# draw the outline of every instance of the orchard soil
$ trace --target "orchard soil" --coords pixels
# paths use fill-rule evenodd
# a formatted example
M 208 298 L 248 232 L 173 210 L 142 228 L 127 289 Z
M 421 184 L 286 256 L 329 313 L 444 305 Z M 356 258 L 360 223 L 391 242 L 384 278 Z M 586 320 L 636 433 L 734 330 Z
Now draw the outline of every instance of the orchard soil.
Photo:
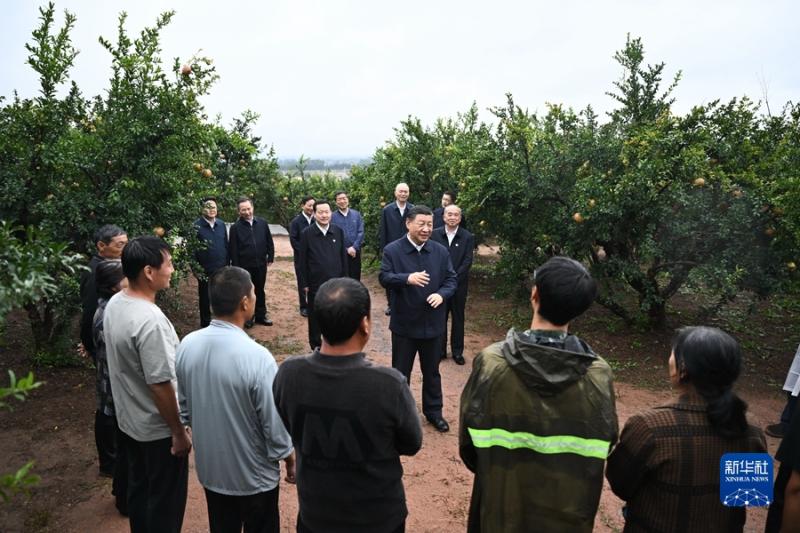
M 0 532 L 128 532 L 128 521 L 116 513 L 110 493 L 110 480 L 98 477 L 93 432 L 94 395 L 93 370 L 86 366 L 56 369 L 35 368 L 37 378 L 46 383 L 23 402 L 13 402 L 14 411 L 0 411 L 0 473 L 12 472 L 30 459 L 36 460 L 35 471 L 42 479 L 28 497 L 18 496 L 8 504 L 0 504 Z M 509 326 L 526 327 L 531 315 L 524 301 L 494 298 L 495 282 L 480 265 L 495 260 L 495 250 L 482 246 L 477 268 L 473 272 L 467 309 L 466 350 L 467 366 L 457 366 L 450 357 L 441 363 L 445 418 L 452 424 L 450 433 L 440 434 L 423 421 L 423 447 L 416 456 L 403 459 L 408 507 L 407 532 L 464 532 L 473 477 L 458 458 L 457 439 L 459 395 L 470 372 L 472 358 L 482 347 L 503 338 Z M 617 404 L 620 428 L 630 415 L 667 401 L 672 395 L 667 385 L 666 361 L 674 323 L 659 333 L 637 333 L 597 306 L 593 309 L 573 325 L 573 331 L 588 340 L 596 351 L 607 358 L 615 369 Z M 774 316 L 738 335 L 748 356 L 748 346 L 758 347 L 758 357 L 751 357 L 739 386 L 739 393 L 749 402 L 751 420 L 760 427 L 776 421 L 784 402 L 779 388 L 800 336 L 787 325 L 794 316 Z M 289 355 L 307 352 L 307 321 L 298 313 L 295 281 L 289 244 L 284 236 L 276 238 L 278 261 L 269 269 L 267 303 L 274 327 L 257 326 L 248 333 L 269 348 L 279 362 Z M 368 357 L 377 364 L 390 366 L 390 339 L 384 293 L 373 270 L 363 278 L 373 297 L 373 335 L 367 347 Z M 0 348 L 0 368 L 12 368 L 20 375 L 29 368 L 30 337 L 24 316 L 17 313 L 9 318 Z M 181 336 L 197 328 L 196 284 L 191 278 L 178 287 L 179 301 L 168 310 Z M 205 498 L 192 467 L 184 527 L 185 532 L 208 532 Z M 595 523 L 596 532 L 621 531 L 623 524 L 620 512 L 622 504 L 605 484 Z M 294 531 L 297 512 L 296 487 L 281 481 L 280 503 L 282 531 Z M 749 510 L 746 531 L 763 531 L 764 509 Z M 417 365 L 412 378 L 412 391 L 419 404 L 420 374 Z M 768 437 L 769 451 L 774 454 L 779 441 Z M 691 307 L 691 298 L 686 297 L 685 308 Z

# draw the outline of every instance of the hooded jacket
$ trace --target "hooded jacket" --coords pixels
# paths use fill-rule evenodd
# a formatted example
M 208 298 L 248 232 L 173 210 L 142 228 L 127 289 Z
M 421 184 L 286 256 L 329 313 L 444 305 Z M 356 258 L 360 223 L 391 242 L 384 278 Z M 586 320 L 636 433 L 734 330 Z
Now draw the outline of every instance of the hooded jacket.
M 604 463 L 610 448 L 617 441 L 618 429 L 611 368 L 578 337 L 554 331 L 517 331 L 510 329 L 505 340 L 489 346 L 475 358 L 472 373 L 461 396 L 459 446 L 461 458 L 475 476 L 468 525 L 468 532 L 591 532 L 602 489 Z

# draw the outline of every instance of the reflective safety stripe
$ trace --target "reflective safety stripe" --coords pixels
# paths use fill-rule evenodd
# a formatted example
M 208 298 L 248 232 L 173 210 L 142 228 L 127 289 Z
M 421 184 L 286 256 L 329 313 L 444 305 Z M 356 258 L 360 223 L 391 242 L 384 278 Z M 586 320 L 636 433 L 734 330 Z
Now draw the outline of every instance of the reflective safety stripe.
M 488 448 L 494 446 L 498 446 L 509 449 L 516 449 L 523 448 L 532 450 L 539 453 L 548 454 L 569 453 L 606 460 L 611 442 L 598 439 L 590 439 L 566 435 L 540 436 L 524 432 L 511 432 L 497 428 L 485 429 L 467 428 L 475 448 Z

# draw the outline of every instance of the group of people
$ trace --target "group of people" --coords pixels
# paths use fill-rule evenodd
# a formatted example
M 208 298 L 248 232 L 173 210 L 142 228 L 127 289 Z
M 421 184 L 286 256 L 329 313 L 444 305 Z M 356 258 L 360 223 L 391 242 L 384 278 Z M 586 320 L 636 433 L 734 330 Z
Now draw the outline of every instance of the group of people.
M 463 308 L 475 239 L 460 225 L 461 215 L 450 194 L 440 213 L 445 226 L 434 229 L 435 211 L 408 203 L 408 185 L 398 184 L 393 202 L 384 208 L 381 236 L 382 259 L 379 279 L 389 296 L 392 368 L 375 365 L 363 353 L 372 331 L 370 292 L 353 274 L 364 240 L 363 222 L 343 193 L 336 193 L 336 211 L 327 201 L 306 198 L 290 229 L 301 305 L 309 319 L 310 355 L 290 357 L 279 366 L 269 352 L 246 333 L 249 324 L 267 321 L 263 280 L 275 254 L 266 222 L 254 216 L 250 199 L 239 202 L 239 219 L 224 236 L 213 198 L 205 201 L 197 235 L 209 244 L 198 254 L 206 284 L 198 296 L 211 307 L 206 325 L 181 340 L 155 302 L 157 292 L 168 287 L 173 269 L 169 245 L 155 236 L 128 239 L 121 229 L 106 225 L 97 234 L 98 259 L 83 286 L 98 298 L 86 343 L 98 366 L 98 414 L 96 418 L 101 472 L 113 475 L 117 508 L 129 517 L 132 532 L 180 531 L 187 498 L 188 454 L 194 447 L 197 476 L 205 491 L 211 532 L 278 531 L 281 461 L 287 482 L 298 484 L 297 532 L 404 532 L 407 515 L 400 456 L 417 454 L 424 436 L 409 382 L 417 352 L 422 372 L 422 414 L 438 432 L 450 430 L 444 418 L 439 363 L 445 353 L 447 312 L 453 316 L 452 359 L 463 364 Z M 625 531 L 742 531 L 745 509 L 722 506 L 719 500 L 719 459 L 724 452 L 766 452 L 764 433 L 746 421 L 746 404 L 732 391 L 743 361 L 737 341 L 718 328 L 698 327 L 680 329 L 673 342 L 667 370 L 677 398 L 668 404 L 631 417 L 619 434 L 611 368 L 585 341 L 569 332 L 570 323 L 588 309 L 596 297 L 597 285 L 581 262 L 556 256 L 535 270 L 531 295 L 532 322 L 526 331 L 510 330 L 505 338 L 474 356 L 472 372 L 461 395 L 458 426 L 459 457 L 475 475 L 466 530 L 474 532 L 592 531 L 604 478 L 625 503 Z M 800 523 L 800 418 L 795 416 L 778 453 L 782 471 L 770 515 L 770 531 L 793 531 Z M 228 262 L 214 249 L 227 238 Z M 393 235 L 398 217 L 405 232 Z

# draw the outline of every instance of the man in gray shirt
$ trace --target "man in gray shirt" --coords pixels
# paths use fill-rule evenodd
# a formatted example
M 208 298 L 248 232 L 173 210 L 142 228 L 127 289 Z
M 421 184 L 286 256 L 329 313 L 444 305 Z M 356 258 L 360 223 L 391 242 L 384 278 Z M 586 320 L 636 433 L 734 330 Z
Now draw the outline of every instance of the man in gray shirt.
M 211 307 L 215 318 L 207 328 L 193 332 L 185 337 L 178 348 L 177 369 L 179 400 L 182 420 L 192 428 L 196 457 L 195 463 L 198 477 L 205 490 L 211 533 L 245 532 L 278 533 L 280 525 L 278 503 L 280 471 L 279 460 L 285 460 L 287 472 L 286 480 L 294 483 L 294 457 L 291 439 L 276 410 L 272 394 L 272 383 L 278 369 L 273 356 L 244 332 L 245 322 L 253 316 L 256 303 L 254 287 L 248 272 L 240 267 L 223 267 L 210 280 Z
M 415 455 L 421 446 L 422 432 L 416 406 L 404 376 L 393 368 L 376 366 L 366 360 L 363 350 L 370 336 L 370 294 L 363 284 L 350 278 L 334 278 L 322 284 L 316 295 L 314 310 L 322 335 L 322 346 L 309 356 L 291 358 L 280 365 L 273 388 L 277 407 L 297 449 L 297 478 L 299 505 L 297 532 L 356 533 L 394 533 L 403 531 L 407 514 L 400 455 Z
M 103 322 L 109 372 L 122 444 L 125 448 L 129 461 L 128 510 L 132 533 L 179 532 L 182 525 L 187 495 L 188 475 L 188 457 L 192 444 L 189 434 L 180 421 L 175 386 L 175 352 L 179 341 L 173 326 L 155 303 L 156 292 L 169 287 L 173 267 L 169 246 L 162 240 L 151 235 L 131 240 L 122 251 L 122 269 L 130 285 L 109 299 Z

